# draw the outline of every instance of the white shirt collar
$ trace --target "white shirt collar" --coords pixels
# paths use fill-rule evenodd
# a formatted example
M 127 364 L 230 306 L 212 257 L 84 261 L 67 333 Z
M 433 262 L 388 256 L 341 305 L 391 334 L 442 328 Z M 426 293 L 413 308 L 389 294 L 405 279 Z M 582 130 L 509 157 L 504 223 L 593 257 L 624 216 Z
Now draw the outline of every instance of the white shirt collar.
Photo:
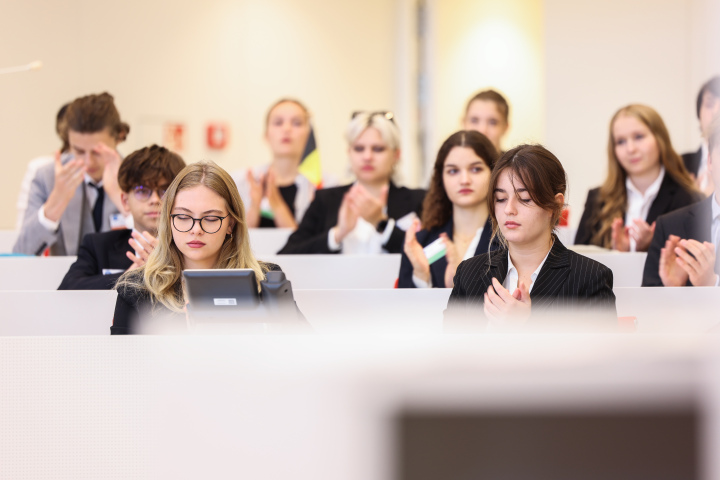
M 720 187 L 719 189 L 714 192 L 713 191 L 711 205 L 712 203 L 712 219 L 715 220 L 720 216 L 720 204 L 718 204 L 717 194 L 720 192 Z
M 641 193 L 635 186 L 632 182 L 629 176 L 626 179 L 626 190 L 630 193 L 636 195 L 644 200 L 650 198 L 652 195 L 653 199 L 658 193 L 661 185 L 664 178 L 665 172 L 664 166 L 661 165 L 660 172 L 658 176 L 654 182 L 648 187 L 644 193 Z
M 511 295 L 517 289 L 518 283 L 518 273 L 512 262 L 509 251 L 508 249 L 508 269 L 506 277 L 503 283 L 503 287 L 507 289 Z M 532 291 L 535 281 L 548 257 L 551 250 L 552 250 L 552 245 L 543 260 L 531 275 L 531 283 L 528 287 L 528 294 Z

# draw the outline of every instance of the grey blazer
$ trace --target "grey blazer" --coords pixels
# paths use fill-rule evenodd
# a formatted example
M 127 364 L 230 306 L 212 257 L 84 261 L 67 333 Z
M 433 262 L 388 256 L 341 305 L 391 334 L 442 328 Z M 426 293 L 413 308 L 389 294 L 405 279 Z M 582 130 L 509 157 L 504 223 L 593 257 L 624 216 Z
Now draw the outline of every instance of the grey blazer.
M 87 202 L 84 181 L 77 189 L 60 219 L 58 231 L 53 232 L 48 230 L 38 221 L 38 211 L 47 200 L 54 186 L 54 162 L 39 168 L 31 184 L 27 206 L 21 230 L 13 248 L 13 252 L 31 255 L 40 255 L 44 249 L 50 247 L 50 255 L 76 255 L 81 240 L 85 234 L 95 232 L 92 215 L 92 210 Z M 101 231 L 107 231 L 111 230 L 110 215 L 120 212 L 106 195 L 103 206 L 103 221 Z M 72 158 L 72 154 L 65 154 L 62 158 L 63 165 Z

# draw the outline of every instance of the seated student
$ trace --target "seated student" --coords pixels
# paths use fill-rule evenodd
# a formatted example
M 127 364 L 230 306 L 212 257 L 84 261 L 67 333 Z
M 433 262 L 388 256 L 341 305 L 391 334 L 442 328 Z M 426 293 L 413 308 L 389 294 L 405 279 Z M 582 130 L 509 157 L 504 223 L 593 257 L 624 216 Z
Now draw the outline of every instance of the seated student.
M 128 269 L 132 270 L 142 266 L 155 245 L 162 198 L 170 183 L 186 165 L 181 157 L 163 147 L 155 145 L 135 151 L 122 161 L 118 174 L 118 182 L 122 191 L 121 198 L 124 207 L 132 215 L 134 228 L 116 230 L 85 235 L 78 252 L 78 259 L 70 268 L 59 287 L 60 290 L 111 289 L 121 274 Z
M 243 204 L 234 181 L 227 172 L 212 162 L 200 162 L 186 166 L 175 178 L 168 188 L 163 198 L 158 227 L 157 243 L 143 267 L 124 273 L 116 285 L 118 295 L 111 334 L 132 334 L 143 330 L 143 326 L 137 322 L 147 323 L 158 322 L 171 329 L 185 329 L 186 319 L 183 310 L 185 306 L 185 296 L 182 273 L 184 269 L 249 268 L 254 270 L 258 282 L 265 279 L 265 273 L 272 267 L 255 259 L 250 248 Z
M 424 199 L 421 230 L 419 220 L 415 220 L 412 226 L 407 230 L 398 283 L 398 288 L 425 288 L 429 287 L 452 288 L 456 269 L 460 262 L 476 255 L 490 251 L 490 240 L 492 229 L 488 207 L 488 187 L 492 169 L 497 157 L 497 152 L 486 136 L 476 131 L 459 131 L 450 136 L 439 149 L 428 194 Z M 423 249 L 441 238 L 447 252 L 431 264 Z
M 507 101 L 501 94 L 494 90 L 488 89 L 478 93 L 471 98 L 466 105 L 465 114 L 463 121 L 463 126 L 464 130 L 475 130 L 483 134 L 491 141 L 498 152 L 503 152 L 501 145 L 503 139 L 509 128 L 509 106 Z
M 687 169 L 694 178 L 699 189 L 708 195 L 713 192 L 714 186 L 707 169 L 708 157 L 708 140 L 710 124 L 714 116 L 720 112 L 720 76 L 715 76 L 705 83 L 701 88 L 698 94 L 696 104 L 696 111 L 700 126 L 701 138 L 701 145 L 697 152 L 686 153 L 682 155 L 683 161 Z
M 720 245 L 720 115 L 718 115 L 709 127 L 708 144 L 708 171 L 716 187 L 714 193 L 706 199 L 658 218 L 657 225 L 644 267 L 643 286 L 681 286 L 685 285 L 704 286 L 718 286 L 720 279 L 720 253 L 718 249 Z
M 504 248 L 476 256 L 464 261 L 458 266 L 445 317 L 445 326 L 503 327 L 523 324 L 536 312 L 553 315 L 566 313 L 567 309 L 584 314 L 597 309 L 610 320 L 616 322 L 612 271 L 602 264 L 567 249 L 552 232 L 557 225 L 563 208 L 567 182 L 565 172 L 557 157 L 540 145 L 521 145 L 505 153 L 495 165 L 490 180 L 491 197 L 489 203 L 494 235 L 498 236 Z
M 350 165 L 357 181 L 350 185 L 319 190 L 296 231 L 291 235 L 279 254 L 327 253 L 401 253 L 404 243 L 405 231 L 420 212 L 425 191 L 396 186 L 391 179 L 394 169 L 400 158 L 400 133 L 390 112 L 356 112 L 348 125 L 346 136 L 349 146 Z
M 38 157 L 30 161 L 27 167 L 26 172 L 23 178 L 18 196 L 17 205 L 17 209 L 16 230 L 20 231 L 28 204 L 31 183 L 40 167 L 52 163 L 54 159 L 54 155 L 47 155 Z M 64 124 L 64 117 L 69 104 L 64 104 L 56 114 L 56 132 L 62 143 L 60 153 L 63 154 L 69 151 L 68 141 L 64 136 L 65 131 Z
M 265 137 L 272 154 L 272 160 L 270 164 L 233 176 L 246 206 L 248 228 L 264 227 L 296 228 L 314 196 L 315 188 L 311 181 L 299 172 L 299 168 L 311 129 L 308 109 L 299 101 L 291 99 L 281 99 L 270 108 L 266 118 Z
M 119 213 L 121 208 L 120 191 L 117 181 L 117 173 L 121 159 L 115 148 L 117 144 L 125 139 L 129 129 L 128 125 L 122 122 L 111 95 L 105 93 L 97 95 L 90 95 L 76 99 L 67 108 L 64 125 L 71 155 L 56 155 L 54 162 L 40 168 L 31 184 L 28 205 L 17 241 L 12 252 L 39 256 L 48 247 L 51 255 L 76 255 L 81 240 L 86 233 L 107 231 L 116 226 L 124 226 L 124 218 Z
M 608 176 L 601 187 L 590 190 L 575 239 L 575 244 L 590 244 L 622 251 L 647 251 L 651 241 L 657 217 L 700 200 L 702 196 L 696 189 L 693 181 L 673 147 L 665 124 L 657 112 L 649 106 L 635 104 L 624 107 L 617 111 L 610 122 L 608 146 Z

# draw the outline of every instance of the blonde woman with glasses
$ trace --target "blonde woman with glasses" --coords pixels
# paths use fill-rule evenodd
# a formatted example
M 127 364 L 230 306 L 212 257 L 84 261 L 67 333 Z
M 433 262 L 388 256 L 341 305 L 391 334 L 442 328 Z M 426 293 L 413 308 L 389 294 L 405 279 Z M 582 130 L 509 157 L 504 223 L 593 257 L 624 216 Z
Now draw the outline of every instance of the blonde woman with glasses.
M 280 254 L 337 253 L 402 253 L 405 232 L 420 213 L 425 191 L 396 186 L 392 180 L 393 172 L 400 159 L 400 134 L 391 112 L 355 112 L 346 130 L 350 167 L 357 181 L 344 186 L 319 190 L 297 229 L 288 239 Z
M 275 265 L 262 263 L 255 259 L 250 248 L 244 208 L 234 181 L 227 172 L 212 162 L 198 162 L 183 169 L 169 186 L 163 199 L 158 229 L 157 245 L 148 258 L 144 267 L 128 272 L 121 277 L 116 287 L 118 295 L 111 334 L 131 334 L 145 330 L 148 324 L 153 323 L 153 329 L 185 330 L 187 326 L 184 308 L 186 304 L 182 273 L 184 269 L 213 269 L 248 268 L 254 270 L 258 282 L 264 280 L 267 271 L 280 269 Z

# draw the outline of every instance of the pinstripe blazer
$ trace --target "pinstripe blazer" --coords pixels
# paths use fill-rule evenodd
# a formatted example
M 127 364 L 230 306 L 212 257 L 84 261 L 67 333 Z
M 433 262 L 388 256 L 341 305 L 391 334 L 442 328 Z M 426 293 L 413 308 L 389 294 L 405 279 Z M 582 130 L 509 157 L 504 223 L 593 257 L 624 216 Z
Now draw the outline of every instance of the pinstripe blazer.
M 563 315 L 587 312 L 601 312 L 603 318 L 607 318 L 609 322 L 616 322 L 615 296 L 612 290 L 613 284 L 613 274 L 609 268 L 598 262 L 567 249 L 556 237 L 550 252 L 533 285 L 530 295 L 533 314 L 538 313 Z M 452 327 L 454 322 L 458 321 L 466 325 L 465 319 L 471 316 L 474 323 L 484 327 L 486 320 L 483 313 L 484 296 L 494 277 L 502 284 L 507 276 L 508 264 L 508 250 L 504 248 L 488 253 L 482 254 L 462 262 L 458 267 L 454 281 L 454 287 L 450 296 L 445 314 L 445 327 Z

